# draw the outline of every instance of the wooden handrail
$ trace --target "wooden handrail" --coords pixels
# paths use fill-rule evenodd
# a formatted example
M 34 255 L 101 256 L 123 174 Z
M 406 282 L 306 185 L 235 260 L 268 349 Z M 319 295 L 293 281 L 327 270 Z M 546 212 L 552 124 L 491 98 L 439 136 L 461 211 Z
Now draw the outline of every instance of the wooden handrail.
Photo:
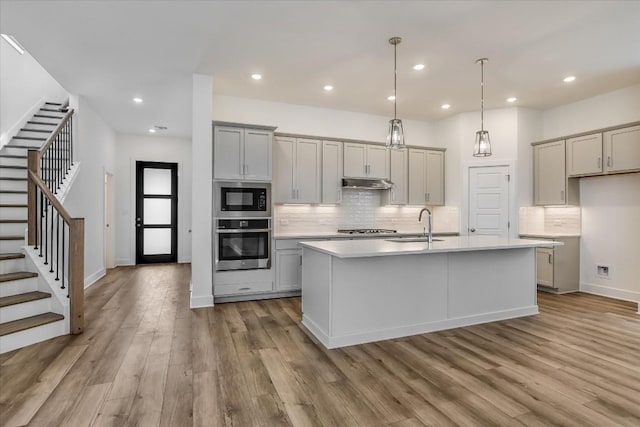
M 37 221 L 38 217 L 37 207 L 38 203 L 38 189 L 48 202 L 53 207 L 68 226 L 69 231 L 68 254 L 68 294 L 70 302 L 70 333 L 75 334 L 82 333 L 84 328 L 84 218 L 73 218 L 40 177 L 40 164 L 41 152 L 37 150 L 28 150 L 28 185 L 27 189 L 28 205 L 28 245 L 33 246 L 37 245 L 37 235 L 42 236 L 41 222 Z M 63 230 L 62 250 L 64 251 L 64 228 Z M 64 257 L 63 259 L 63 272 L 64 270 Z M 64 285 L 64 276 L 62 284 Z
M 43 146 L 40 148 L 40 152 L 44 152 L 55 140 L 66 124 L 67 122 L 74 113 L 74 109 L 70 109 L 65 115 L 61 121 L 58 125 L 54 130 Z

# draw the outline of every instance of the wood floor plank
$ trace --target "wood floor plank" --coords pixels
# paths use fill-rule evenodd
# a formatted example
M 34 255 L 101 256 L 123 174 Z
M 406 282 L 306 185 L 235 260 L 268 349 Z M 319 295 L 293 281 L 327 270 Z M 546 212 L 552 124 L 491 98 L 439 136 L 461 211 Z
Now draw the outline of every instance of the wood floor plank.
M 0 356 L 0 425 L 189 426 L 397 426 L 483 426 L 487 425 L 568 426 L 640 426 L 640 317 L 631 303 L 581 293 L 564 295 L 539 294 L 540 315 L 331 350 L 324 348 L 300 323 L 301 298 L 218 304 L 214 308 L 189 309 L 190 266 L 181 264 L 151 265 L 110 269 L 105 277 L 86 291 L 86 329 L 82 335 L 60 337 Z

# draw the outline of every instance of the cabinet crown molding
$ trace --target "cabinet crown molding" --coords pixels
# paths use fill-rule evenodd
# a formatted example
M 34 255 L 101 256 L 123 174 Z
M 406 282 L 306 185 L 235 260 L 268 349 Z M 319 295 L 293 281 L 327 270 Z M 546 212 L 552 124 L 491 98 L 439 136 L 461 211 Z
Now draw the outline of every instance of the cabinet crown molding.
M 534 142 L 531 143 L 532 146 L 569 139 L 572 138 L 584 136 L 596 133 L 601 133 L 640 125 L 640 121 L 637 121 L 628 123 L 604 128 L 587 131 L 553 138 Z
M 343 138 L 328 137 L 298 134 L 279 132 L 275 132 L 274 135 L 276 137 L 293 138 L 306 139 L 310 139 L 326 141 L 331 141 L 349 143 L 355 143 L 372 145 L 385 146 L 386 144 L 382 142 Z M 428 150 L 445 152 L 447 148 L 437 147 L 431 147 L 416 145 L 406 145 L 407 148 L 411 148 Z
M 212 121 L 213 126 L 237 127 L 247 129 L 253 129 L 270 131 L 274 131 L 278 126 L 272 126 L 252 124 L 248 124 L 232 122 L 218 121 Z

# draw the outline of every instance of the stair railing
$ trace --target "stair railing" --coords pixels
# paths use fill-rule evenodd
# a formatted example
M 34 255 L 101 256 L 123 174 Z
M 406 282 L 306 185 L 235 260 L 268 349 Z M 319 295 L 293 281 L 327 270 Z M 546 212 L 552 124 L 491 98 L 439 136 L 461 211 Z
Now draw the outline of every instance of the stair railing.
M 67 289 L 67 296 L 70 301 L 70 333 L 75 334 L 83 333 L 84 325 L 84 218 L 73 218 L 55 195 L 59 189 L 63 180 L 73 165 L 72 110 L 69 110 L 41 149 L 28 151 L 28 179 L 27 183 L 28 211 L 28 245 L 33 247 L 44 262 L 55 281 L 60 283 L 60 289 Z
M 43 146 L 39 149 L 40 155 L 39 161 L 41 177 L 53 194 L 57 194 L 64 179 L 71 169 L 73 162 L 73 118 L 74 110 L 71 109 L 66 112 L 61 121 L 51 134 Z

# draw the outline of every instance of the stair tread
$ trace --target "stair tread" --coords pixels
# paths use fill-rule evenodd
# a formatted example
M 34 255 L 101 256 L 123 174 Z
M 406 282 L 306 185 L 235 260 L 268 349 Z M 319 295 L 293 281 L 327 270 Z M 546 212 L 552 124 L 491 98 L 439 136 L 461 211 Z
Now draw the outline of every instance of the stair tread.
M 29 156 L 17 155 L 12 155 L 4 154 L 0 154 L 0 158 L 6 158 L 23 159 L 27 159 L 28 157 Z
M 29 206 L 26 204 L 0 204 L 0 208 L 26 208 Z
M 24 240 L 24 236 L 11 235 L 9 236 L 0 236 L 0 241 L 17 240 Z
M 47 139 L 48 138 L 32 137 L 18 136 L 14 136 L 13 139 L 24 140 L 42 141 L 46 141 Z
M 0 219 L 0 224 L 19 223 L 26 223 L 29 221 L 26 219 Z
M 27 181 L 27 178 L 8 177 L 0 177 L 0 180 L 17 181 Z
M 4 193 L 9 194 L 27 194 L 28 192 L 24 190 L 0 190 L 0 194 Z
M 56 313 L 48 312 L 42 314 L 4 323 L 0 323 L 0 336 L 2 336 L 18 332 L 64 319 L 63 315 Z
M 45 102 L 46 105 L 51 105 L 62 106 L 62 104 L 61 103 L 49 102 Z
M 0 261 L 5 260 L 20 259 L 25 258 L 25 255 L 22 253 L 0 253 Z
M 14 165 L 0 165 L 0 168 L 9 169 L 26 170 L 27 168 L 26 166 Z
M 61 110 L 57 109 L 42 108 L 38 111 L 54 112 L 58 112 Z
M 22 271 L 18 271 L 20 272 L 15 272 L 0 274 L 0 283 L 5 282 L 26 279 L 36 277 L 39 275 L 37 273 Z
M 36 121 L 27 121 L 28 124 L 41 125 L 53 126 L 57 126 L 57 123 L 42 122 Z
M 52 131 L 50 130 L 34 129 L 24 128 L 19 129 L 24 132 L 34 132 L 45 133 L 49 133 Z
M 34 301 L 51 297 L 50 293 L 38 291 L 28 292 L 4 297 L 0 297 L 0 307 L 5 307 L 18 304 Z
M 57 119 L 61 119 L 64 117 L 60 116 L 55 116 L 47 115 L 35 114 L 34 117 L 46 118 Z

